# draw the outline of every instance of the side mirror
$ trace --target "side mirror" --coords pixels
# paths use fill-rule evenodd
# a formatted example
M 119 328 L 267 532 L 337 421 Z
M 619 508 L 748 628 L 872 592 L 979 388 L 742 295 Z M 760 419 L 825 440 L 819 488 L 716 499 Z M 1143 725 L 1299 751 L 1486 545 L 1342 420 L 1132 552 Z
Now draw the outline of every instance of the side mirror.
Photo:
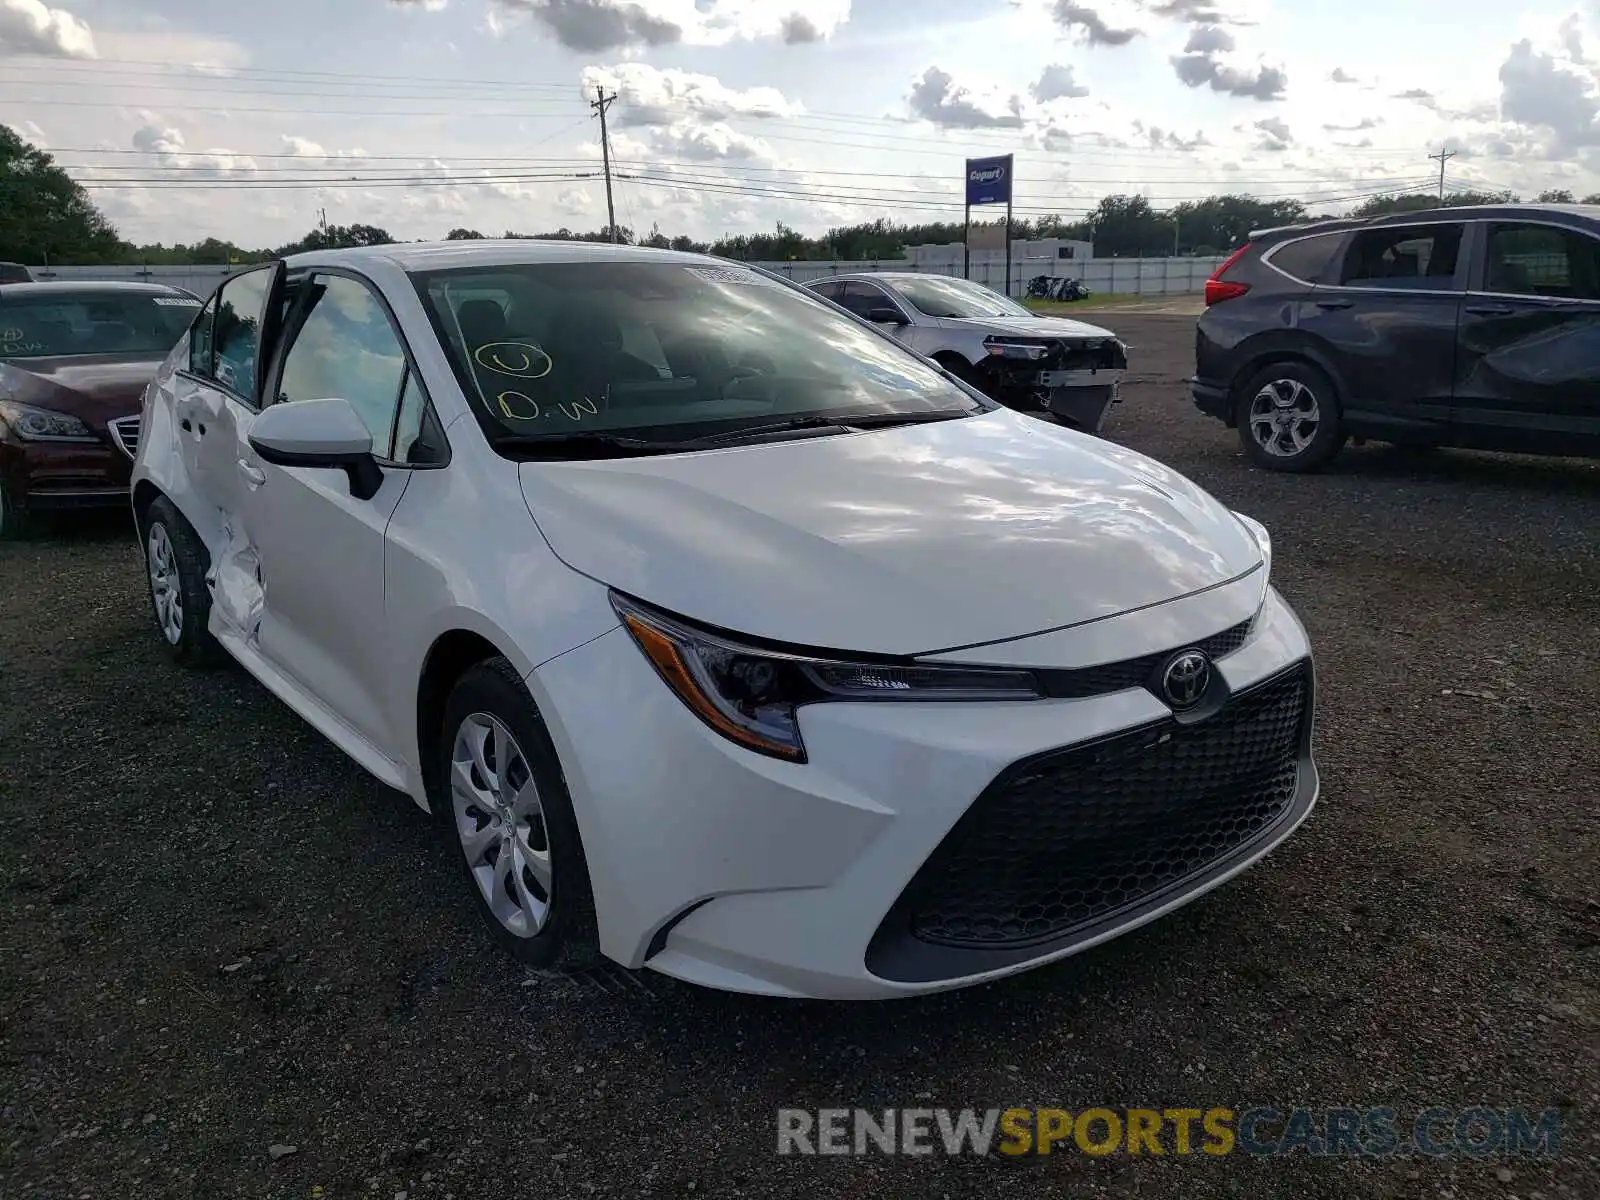
M 376 494 L 385 478 L 373 455 L 371 434 L 347 401 L 338 397 L 273 404 L 254 420 L 247 438 L 261 460 L 278 466 L 345 470 L 352 495 L 365 501 Z
M 871 308 L 867 314 L 867 319 L 873 323 L 889 324 L 901 326 L 907 323 L 901 313 L 893 307 L 883 306 Z

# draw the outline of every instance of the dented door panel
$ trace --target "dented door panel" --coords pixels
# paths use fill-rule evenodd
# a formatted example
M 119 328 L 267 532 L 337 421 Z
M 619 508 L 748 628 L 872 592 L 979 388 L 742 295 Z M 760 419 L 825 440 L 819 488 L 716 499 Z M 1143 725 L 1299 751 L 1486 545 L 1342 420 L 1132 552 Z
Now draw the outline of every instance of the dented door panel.
M 1463 309 L 1453 416 L 1459 439 L 1468 444 L 1492 444 L 1494 448 L 1562 453 L 1593 453 L 1600 448 L 1600 302 L 1514 296 L 1482 295 L 1469 297 Z

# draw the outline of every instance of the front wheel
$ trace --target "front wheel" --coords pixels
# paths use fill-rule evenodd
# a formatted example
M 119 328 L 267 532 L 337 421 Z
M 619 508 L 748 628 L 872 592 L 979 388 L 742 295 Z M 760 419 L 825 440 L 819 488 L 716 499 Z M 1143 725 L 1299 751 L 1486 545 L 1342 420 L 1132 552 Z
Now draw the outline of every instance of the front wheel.
M 1339 399 L 1332 381 L 1318 368 L 1305 362 L 1285 361 L 1271 364 L 1256 373 L 1241 392 L 1238 404 L 1238 432 L 1247 455 L 1257 464 L 1272 470 L 1297 473 L 1312 472 L 1328 464 L 1346 442 Z
M 35 522 L 31 513 L 26 510 L 14 495 L 8 492 L 4 484 L 0 481 L 0 540 L 22 540 L 32 535 L 35 529 Z
M 537 967 L 594 965 L 598 960 L 592 894 L 581 839 L 553 743 L 521 678 L 508 661 L 499 657 L 470 668 L 453 689 L 446 706 L 436 786 L 430 803 L 456 851 L 478 912 L 498 945 L 519 961 Z

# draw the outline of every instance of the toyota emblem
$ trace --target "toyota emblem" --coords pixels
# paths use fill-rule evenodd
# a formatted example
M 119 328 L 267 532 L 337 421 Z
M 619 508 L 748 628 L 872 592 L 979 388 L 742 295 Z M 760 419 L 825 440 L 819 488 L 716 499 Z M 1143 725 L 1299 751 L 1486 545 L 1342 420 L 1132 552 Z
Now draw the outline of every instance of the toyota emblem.
M 1161 682 L 1162 691 L 1166 700 L 1174 709 L 1188 709 L 1198 703 L 1203 696 L 1210 681 L 1211 667 L 1206 655 L 1197 649 L 1189 649 L 1178 653 L 1169 661 L 1162 675 Z

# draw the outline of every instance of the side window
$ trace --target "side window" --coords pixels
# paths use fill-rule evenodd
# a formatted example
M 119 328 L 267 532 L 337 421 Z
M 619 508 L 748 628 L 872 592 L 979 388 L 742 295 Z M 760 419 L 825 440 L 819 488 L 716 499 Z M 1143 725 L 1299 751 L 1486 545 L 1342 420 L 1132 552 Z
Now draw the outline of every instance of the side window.
M 214 352 L 214 379 L 254 403 L 257 399 L 257 365 L 262 321 L 266 298 L 274 273 L 267 268 L 253 270 L 226 280 L 217 294 L 218 305 L 213 326 Z
M 427 397 L 414 373 L 408 371 L 405 378 L 395 430 L 395 444 L 391 459 L 396 462 L 417 465 L 443 461 L 441 453 L 443 439 L 429 407 Z
M 217 293 L 213 294 L 202 309 L 190 330 L 189 369 L 194 373 L 210 377 L 213 371 L 213 322 L 217 307 Z
M 873 285 L 857 281 L 847 281 L 838 302 L 853 313 L 865 318 L 872 309 L 888 306 L 892 303 L 882 290 Z
M 1326 273 L 1343 241 L 1343 233 L 1329 233 L 1294 240 L 1286 243 L 1270 253 L 1269 261 L 1271 266 L 1299 281 L 1314 284 L 1325 281 Z
M 1487 240 L 1484 289 L 1489 292 L 1574 299 L 1600 299 L 1600 242 L 1582 234 L 1545 225 L 1497 224 L 1490 227 Z
M 1367 229 L 1356 233 L 1345 256 L 1340 282 L 1346 286 L 1432 290 L 1452 290 L 1464 226 L 1460 224 Z
M 823 298 L 833 301 L 838 301 L 841 286 L 838 282 L 827 282 L 813 285 L 809 288 Z
M 349 401 L 372 435 L 374 451 L 379 457 L 394 458 L 393 433 L 408 366 L 401 344 L 382 305 L 365 285 L 344 276 L 318 275 L 313 277 L 302 302 L 308 306 L 285 356 L 275 403 L 335 397 Z

